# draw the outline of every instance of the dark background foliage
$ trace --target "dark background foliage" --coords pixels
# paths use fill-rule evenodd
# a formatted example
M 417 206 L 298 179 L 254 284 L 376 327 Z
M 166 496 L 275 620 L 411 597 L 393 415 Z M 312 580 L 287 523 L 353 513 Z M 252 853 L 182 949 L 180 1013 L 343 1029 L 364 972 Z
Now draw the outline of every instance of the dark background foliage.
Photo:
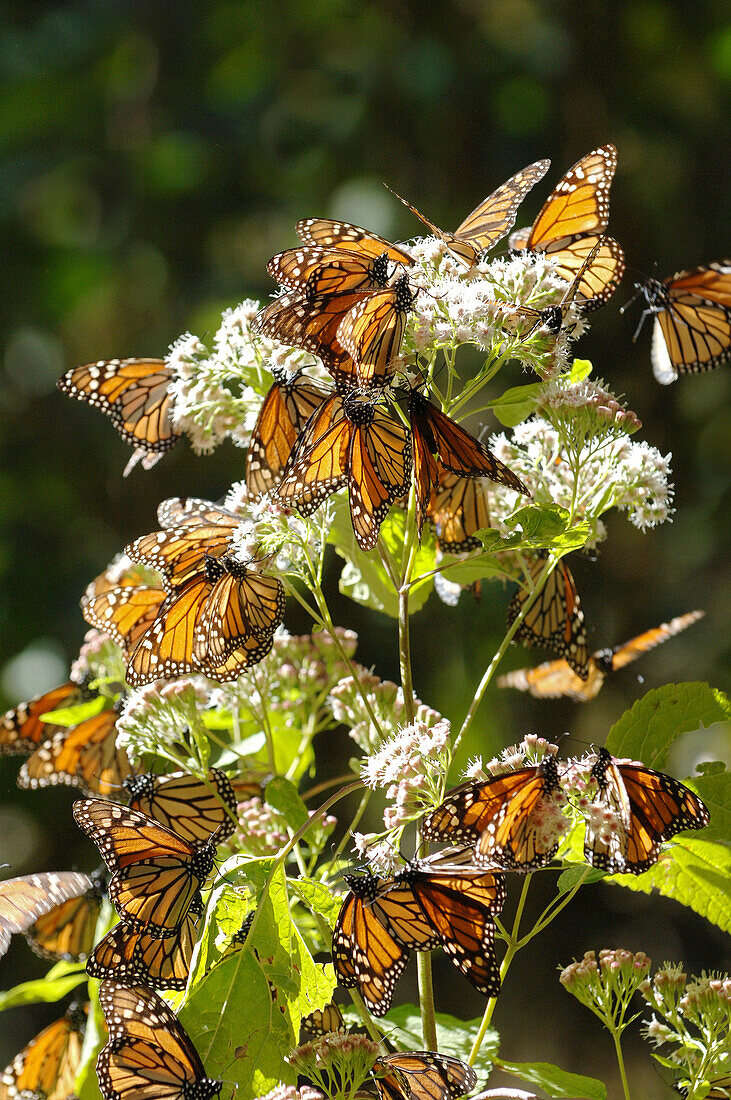
M 574 568 L 595 647 L 609 645 L 695 606 L 707 609 L 705 621 L 608 685 L 592 705 L 544 704 L 493 691 L 483 706 L 470 750 L 487 754 L 530 731 L 602 741 L 609 726 L 644 689 L 676 678 L 722 682 L 727 652 L 728 577 L 723 526 L 728 513 L 728 369 L 661 389 L 650 375 L 648 326 L 635 346 L 631 340 L 638 313 L 618 315 L 634 279 L 720 258 L 728 251 L 728 92 L 731 75 L 731 29 L 724 0 L 596 0 L 592 4 L 530 0 L 450 0 L 437 4 L 389 0 L 226 0 L 201 5 L 193 0 L 41 0 L 4 5 L 0 34 L 0 217 L 3 227 L 0 308 L 5 336 L 0 371 L 2 472 L 0 486 L 0 694 L 6 706 L 60 682 L 85 633 L 77 602 L 83 587 L 130 538 L 153 526 L 156 502 L 175 493 L 218 497 L 243 471 L 243 453 L 227 445 L 212 457 L 196 457 L 184 441 L 152 471 L 119 477 L 129 452 L 103 418 L 56 393 L 55 379 L 75 363 L 113 356 L 161 355 L 182 330 L 211 335 L 223 308 L 273 290 L 263 265 L 271 253 L 294 243 L 293 223 L 301 216 L 330 215 L 358 222 L 395 238 L 419 229 L 381 184 L 385 180 L 448 228 L 511 173 L 540 156 L 553 159 L 547 180 L 526 202 L 520 216 L 533 218 L 547 189 L 579 156 L 609 139 L 620 149 L 610 228 L 626 249 L 630 271 L 615 300 L 595 317 L 578 350 L 643 419 L 642 437 L 673 456 L 678 508 L 673 524 L 643 536 L 619 517 L 609 518 L 610 537 L 596 560 L 584 556 Z M 613 1080 L 607 1036 L 557 985 L 554 968 L 589 948 L 624 946 L 683 961 L 690 971 L 724 964 L 727 942 L 715 929 L 673 903 L 595 886 L 514 965 L 496 1015 L 505 1058 L 547 1060 Z M 420 696 L 457 722 L 501 633 L 507 593 L 486 585 L 480 604 L 465 597 L 455 611 L 430 600 L 413 631 L 416 684 Z M 68 790 L 24 794 L 15 789 L 16 760 L 0 759 L 0 857 L 12 874 L 93 863 L 70 822 Z M 395 677 L 394 623 L 341 600 L 331 574 L 336 621 L 359 629 L 362 660 Z M 9 1012 L 0 1022 L 0 1066 L 57 1008 Z M 477 1017 L 483 1003 L 438 960 L 438 1007 Z M 19 941 L 2 963 L 4 988 L 45 968 Z M 680 775 L 700 756 L 719 758 L 728 746 L 713 730 L 677 760 Z M 632 1070 L 643 1095 L 660 1095 L 664 1088 L 645 1056 Z M 511 668 L 531 661 L 524 651 L 512 650 Z M 500 383 L 517 385 L 521 376 L 511 367 Z

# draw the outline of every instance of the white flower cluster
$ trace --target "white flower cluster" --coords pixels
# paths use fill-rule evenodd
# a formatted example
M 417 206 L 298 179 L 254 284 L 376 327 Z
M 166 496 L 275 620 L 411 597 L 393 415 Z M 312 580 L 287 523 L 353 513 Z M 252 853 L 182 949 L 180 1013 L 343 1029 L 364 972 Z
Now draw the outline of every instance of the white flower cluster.
M 526 253 L 507 260 L 496 259 L 478 263 L 469 271 L 455 261 L 436 238 L 426 238 L 415 243 L 410 249 L 417 262 L 409 272 L 411 281 L 420 291 L 407 323 L 404 347 L 423 355 L 429 355 L 442 348 L 472 343 L 484 350 L 495 350 L 519 360 L 545 377 L 553 377 L 566 368 L 569 339 L 578 336 L 585 327 L 578 311 L 570 310 L 564 327 L 556 338 L 539 329 L 523 340 L 521 334 L 533 328 L 533 320 L 521 316 L 520 306 L 537 310 L 561 302 L 567 286 L 547 257 Z
M 391 681 L 383 681 L 361 666 L 357 666 L 358 684 L 351 675 L 343 679 L 331 691 L 328 703 L 336 721 L 350 727 L 350 735 L 365 752 L 379 751 L 384 736 L 388 736 L 405 721 L 405 704 L 402 688 Z M 415 721 L 430 726 L 434 726 L 443 719 L 440 714 L 424 705 L 414 697 Z
M 642 530 L 661 524 L 672 514 L 673 487 L 669 480 L 671 455 L 664 456 L 655 448 L 646 443 L 611 434 L 599 443 L 589 437 L 574 463 L 568 460 L 564 436 L 548 420 L 534 415 L 513 429 L 512 440 L 503 434 L 493 437 L 489 444 L 494 453 L 528 484 L 536 504 L 558 504 L 592 526 L 587 548 L 595 546 L 607 536 L 600 515 L 612 508 L 625 511 L 631 523 Z M 496 483 L 490 483 L 488 491 L 491 520 L 498 529 L 505 531 L 505 518 L 526 502 L 517 493 Z
M 271 369 L 276 366 L 289 371 L 316 364 L 314 358 L 305 352 L 285 348 L 277 341 L 251 333 L 251 324 L 259 309 L 259 304 L 251 299 L 222 314 L 222 323 L 214 337 L 212 349 L 208 349 L 199 338 L 189 333 L 182 336 L 172 345 L 166 360 L 174 373 L 170 389 L 173 401 L 173 420 L 176 428 L 188 434 L 195 451 L 210 452 L 228 436 L 238 446 L 247 447 L 264 395 L 272 384 Z
M 92 681 L 99 679 L 109 682 L 124 682 L 125 665 L 120 648 L 103 633 L 92 627 L 86 633 L 78 655 L 71 666 L 70 680 L 79 683 L 86 679 Z
M 391 805 L 384 810 L 384 823 L 388 831 L 421 816 L 426 808 L 438 804 L 449 762 L 448 753 L 450 734 L 450 723 L 443 719 L 432 725 L 419 721 L 404 727 L 381 743 L 378 751 L 365 758 L 361 767 L 361 774 L 364 784 L 372 789 L 384 788 Z
M 245 481 L 233 484 L 226 500 L 226 507 L 240 509 L 245 500 L 247 517 L 233 534 L 232 555 L 245 565 L 254 558 L 271 557 L 273 567 L 277 572 L 290 574 L 306 581 L 311 579 L 309 570 L 321 558 L 332 519 L 331 501 L 327 501 L 313 517 L 305 517 L 285 506 L 275 496 L 267 494 L 256 502 L 248 502 Z
M 471 759 L 463 773 L 463 779 L 482 782 L 491 777 L 513 771 L 524 766 L 539 764 L 547 755 L 555 755 L 558 751 L 558 746 L 537 735 L 529 734 L 518 744 L 508 746 L 497 756 L 484 763 L 480 756 Z
M 304 1085 L 300 1088 L 290 1085 L 281 1084 L 266 1094 L 256 1099 L 259 1100 L 325 1100 L 324 1094 L 319 1090 L 308 1085 Z

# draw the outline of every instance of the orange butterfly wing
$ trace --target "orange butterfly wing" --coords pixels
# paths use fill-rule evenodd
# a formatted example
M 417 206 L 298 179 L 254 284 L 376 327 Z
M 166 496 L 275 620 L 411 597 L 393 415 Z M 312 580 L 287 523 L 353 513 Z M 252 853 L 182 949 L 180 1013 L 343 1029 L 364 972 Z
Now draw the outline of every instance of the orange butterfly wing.
M 275 376 L 275 381 L 264 399 L 257 421 L 253 430 L 247 455 L 246 472 L 246 485 L 252 496 L 257 497 L 274 489 L 279 481 L 299 435 L 308 419 L 319 405 L 328 397 L 328 390 L 298 372 L 290 376 Z

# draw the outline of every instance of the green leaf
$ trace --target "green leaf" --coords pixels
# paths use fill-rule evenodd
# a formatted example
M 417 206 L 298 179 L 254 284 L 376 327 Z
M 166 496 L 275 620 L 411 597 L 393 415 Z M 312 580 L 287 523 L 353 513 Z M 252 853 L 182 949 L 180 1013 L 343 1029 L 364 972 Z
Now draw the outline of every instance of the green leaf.
M 731 720 L 731 702 L 722 692 L 704 683 L 691 682 L 678 684 L 670 684 L 650 691 L 633 705 L 612 727 L 607 738 L 606 747 L 615 756 L 640 760 L 650 767 L 661 769 L 666 762 L 668 750 L 673 741 L 686 732 L 709 728 L 712 724 Z
M 7 991 L 0 992 L 0 1011 L 19 1005 L 39 1002 L 50 1003 L 59 1001 L 80 984 L 86 982 L 87 976 L 81 963 L 62 962 L 53 967 L 45 977 L 22 983 Z
M 544 383 L 538 382 L 509 388 L 501 396 L 486 403 L 486 407 L 492 409 L 499 422 L 507 427 L 515 427 L 533 413 L 537 401 L 545 389 Z
M 439 1051 L 467 1061 L 471 1051 L 476 1034 L 481 1024 L 481 1019 L 463 1021 L 449 1014 L 436 1012 L 436 1023 Z M 388 1039 L 399 1049 L 404 1051 L 423 1049 L 421 1018 L 418 1007 L 413 1005 L 402 1005 L 392 1009 L 385 1015 L 384 1020 L 389 1026 Z M 482 1043 L 475 1067 L 486 1075 L 490 1070 L 499 1046 L 499 1034 L 493 1030 L 488 1030 Z M 395 1030 L 391 1031 L 390 1026 L 394 1026 Z
M 606 877 L 602 871 L 589 867 L 584 863 L 572 863 L 567 865 L 557 879 L 557 890 L 559 894 L 566 894 L 580 882 L 582 886 L 589 885 L 602 880 Z M 583 822 L 577 831 L 583 836 L 584 828 Z
M 398 595 L 377 551 L 364 552 L 357 546 L 352 528 L 347 495 L 343 495 L 334 503 L 334 516 L 328 538 L 345 562 L 339 581 L 340 591 L 354 601 L 383 612 L 394 618 L 398 617 Z M 380 537 L 394 561 L 400 563 L 406 532 L 407 515 L 403 509 L 393 506 L 381 528 Z M 416 579 L 434 569 L 436 558 L 435 542 L 431 533 L 425 528 L 422 542 L 417 551 L 413 568 L 413 575 Z M 420 609 L 426 601 L 433 586 L 433 576 L 416 583 L 409 589 L 409 605 L 412 613 Z
M 551 1097 L 567 1100 L 606 1100 L 607 1096 L 606 1086 L 600 1080 L 567 1072 L 549 1063 L 509 1063 L 497 1058 L 496 1063 L 503 1071 L 539 1087 Z
M 50 711 L 40 716 L 43 721 L 47 723 L 64 727 L 69 727 L 77 725 L 95 716 L 110 705 L 109 696 L 99 695 L 73 706 L 59 708 L 54 711 Z
M 305 878 L 290 880 L 289 885 L 292 892 L 298 895 L 307 907 L 314 913 L 323 917 L 331 928 L 334 928 L 343 900 L 342 896 L 333 894 L 324 883 Z
M 282 776 L 275 776 L 267 784 L 265 790 L 265 801 L 283 815 L 288 825 L 295 831 L 304 825 L 310 816 L 300 796 L 295 785 Z
M 590 375 L 594 365 L 588 360 L 576 358 L 572 363 L 568 378 L 571 383 L 582 381 Z

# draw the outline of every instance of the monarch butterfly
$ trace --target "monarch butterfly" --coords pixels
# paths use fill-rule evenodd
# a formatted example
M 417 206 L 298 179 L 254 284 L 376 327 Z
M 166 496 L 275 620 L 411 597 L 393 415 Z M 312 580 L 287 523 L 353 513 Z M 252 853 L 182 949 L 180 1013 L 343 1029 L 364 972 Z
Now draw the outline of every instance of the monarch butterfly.
M 114 706 L 75 726 L 62 728 L 50 739 L 42 744 L 23 765 L 17 779 L 18 786 L 23 789 L 37 789 L 61 784 L 76 786 L 85 792 L 110 797 L 118 796 L 123 781 L 135 771 L 124 748 L 117 748 L 117 723 L 122 703 L 121 698 Z
M 385 253 L 389 261 L 407 266 L 413 264 L 413 259 L 407 251 L 370 231 L 349 223 L 327 219 L 310 218 L 300 220 L 295 227 L 300 240 L 308 246 L 326 249 L 335 249 L 376 260 Z
M 389 263 L 412 266 L 413 258 L 402 249 L 360 230 L 362 235 L 359 240 L 352 238 L 332 247 L 308 246 L 287 250 L 273 257 L 266 266 L 269 274 L 285 287 L 298 291 L 304 290 L 307 298 L 386 287 L 390 275 Z
M 315 511 L 330 494 L 348 485 L 351 518 L 356 539 L 361 549 L 370 550 L 375 546 L 380 527 L 393 502 L 406 491 L 410 471 L 411 449 L 405 429 L 383 406 L 358 401 L 351 395 L 342 396 L 336 393 L 327 399 L 311 416 L 306 424 L 295 452 L 287 464 L 276 494 L 307 516 Z
M 567 661 L 571 668 L 581 680 L 586 680 L 589 674 L 589 656 L 583 614 L 573 577 L 564 560 L 560 560 L 546 581 L 539 595 L 529 608 L 515 635 L 515 639 L 530 647 L 538 647 L 551 649 Z M 511 599 L 507 614 L 507 622 L 510 627 L 531 595 L 530 589 L 522 588 Z M 548 553 L 542 552 L 529 562 L 528 567 L 534 586 L 545 566 Z
M 154 991 L 141 985 L 127 987 L 112 981 L 103 981 L 100 987 L 99 1000 L 108 1028 L 109 1040 L 97 1058 L 97 1074 L 103 1100 L 158 1100 L 162 1095 L 168 1100 L 207 1100 L 221 1090 L 222 1082 L 206 1077 L 201 1059 L 186 1032 L 170 1008 Z
M 487 495 L 483 481 L 478 478 L 459 477 L 444 470 L 438 463 L 438 481 L 433 489 L 426 516 L 435 528 L 438 548 L 445 553 L 463 553 L 482 548 L 482 543 L 475 533 L 490 526 L 490 520 Z
M 86 969 L 90 977 L 114 980 L 129 985 L 145 985 L 158 989 L 183 990 L 186 986 L 197 935 L 197 925 L 202 909 L 198 894 L 178 930 L 170 935 L 155 938 L 145 931 L 134 932 L 121 921 L 96 945 L 87 962 Z
M 616 813 L 620 826 L 607 841 L 587 824 L 584 854 L 589 864 L 611 873 L 641 874 L 656 862 L 663 843 L 680 831 L 705 827 L 710 822 L 710 814 L 701 799 L 687 787 L 669 775 L 649 769 L 640 763 L 618 761 L 604 748 L 600 748 L 590 774 L 599 786 L 595 801 L 600 802 Z
M 417 209 L 400 196 L 396 196 L 431 230 L 435 237 L 442 240 L 452 255 L 468 267 L 472 267 L 482 253 L 490 249 L 514 224 L 518 207 L 529 190 L 544 176 L 550 165 L 550 160 L 544 159 L 534 163 L 517 173 L 480 203 L 453 233 L 442 231 L 421 214 Z
M 305 350 L 319 357 L 325 367 L 334 377 L 338 385 L 362 384 L 355 363 L 338 341 L 337 334 L 341 321 L 350 310 L 369 296 L 371 292 L 365 290 L 341 294 L 308 298 L 305 294 L 285 293 L 267 305 L 257 316 L 252 325 L 252 331 L 274 338 L 287 345 Z
M 476 863 L 490 863 L 506 869 L 523 872 L 548 865 L 558 849 L 558 843 L 553 832 L 544 830 L 547 808 L 561 806 L 566 799 L 559 785 L 557 762 L 553 755 L 547 755 L 540 763 L 495 776 L 484 782 L 467 782 L 451 791 L 440 806 L 423 819 L 421 828 L 423 839 L 430 840 L 464 842 L 476 841 L 475 859 Z
M 82 615 L 87 622 L 105 634 L 121 648 L 127 659 L 140 640 L 153 624 L 167 595 L 163 588 L 147 585 L 124 585 L 101 592 L 88 598 L 82 604 Z
M 453 1057 L 429 1051 L 416 1051 L 380 1056 L 374 1063 L 372 1072 L 383 1075 L 374 1078 L 378 1095 L 384 1100 L 456 1100 L 472 1090 L 477 1082 L 476 1072 L 471 1066 Z
M 45 721 L 44 716 L 62 708 L 73 707 L 94 697 L 94 693 L 83 683 L 68 681 L 53 690 L 21 704 L 5 713 L 0 720 L 0 755 L 23 754 L 33 753 L 40 744 L 62 727 Z
M 496 996 L 500 989 L 500 974 L 494 949 L 494 915 L 502 909 L 506 895 L 504 876 L 499 873 L 453 864 L 451 854 L 441 854 L 422 860 L 413 860 L 380 888 L 374 903 L 378 918 L 396 940 L 416 950 L 442 946 L 462 973 L 478 991 L 488 996 Z
M 561 179 L 542 208 L 531 228 L 518 230 L 511 235 L 509 242 L 511 249 L 545 253 L 562 278 L 571 283 L 596 245 L 600 247 L 589 268 L 585 269 L 576 292 L 583 300 L 582 305 L 585 310 L 596 309 L 613 294 L 625 268 L 624 253 L 617 242 L 603 235 L 607 227 L 609 215 L 609 191 L 617 164 L 617 151 L 613 144 L 605 144 L 581 158 Z
M 731 261 L 727 260 L 680 272 L 664 280 L 651 279 L 637 288 L 644 295 L 647 305 L 634 336 L 635 341 L 647 315 L 655 315 L 652 340 L 651 355 L 654 376 L 662 384 L 671 384 L 680 374 L 706 371 L 717 367 L 731 355 Z
M 5 1100 L 17 1100 L 40 1096 L 45 1100 L 70 1100 L 74 1095 L 77 1075 L 81 1065 L 81 1054 L 88 1007 L 78 1002 L 72 1002 L 63 1017 L 55 1021 L 44 1029 L 21 1050 L 0 1076 L 0 1096 Z
M 216 586 L 205 573 L 202 577 L 195 577 L 179 590 L 172 593 L 165 599 L 154 622 L 129 655 L 126 671 L 126 680 L 133 686 L 140 686 L 161 678 L 170 679 L 193 672 L 201 672 L 213 679 L 223 682 L 237 679 L 245 669 L 257 663 L 265 657 L 273 646 L 273 632 L 261 639 L 254 634 L 237 640 L 235 645 L 221 660 L 209 658 L 204 637 L 195 632 L 203 611 Z
M 337 919 L 333 933 L 332 950 L 333 965 L 339 984 L 349 988 L 357 986 L 368 1008 L 374 1015 L 383 1016 L 390 1006 L 396 982 L 404 970 L 411 951 L 393 936 L 380 921 L 376 901 L 380 882 L 369 870 L 363 875 L 344 874 L 344 879 L 349 889 Z M 428 933 L 425 944 L 436 945 L 434 934 Z
M 206 577 L 213 586 L 194 626 L 193 653 L 198 660 L 210 666 L 222 664 L 230 654 L 251 639 L 268 645 L 276 629 L 283 621 L 285 606 L 285 592 L 281 581 L 258 571 L 252 564 L 246 565 L 227 555 L 206 560 Z
M 340 1009 L 335 1002 L 331 1002 L 322 1009 L 317 1009 L 301 1019 L 301 1029 L 318 1038 L 330 1034 L 343 1034 L 346 1030 L 345 1022 Z
M 272 372 L 274 376 L 274 382 L 264 399 L 252 433 L 247 454 L 245 481 L 248 491 L 256 498 L 274 489 L 279 481 L 299 435 L 309 417 L 328 395 L 328 389 L 308 378 L 300 371 L 290 375 L 276 367 Z
M 408 404 L 413 443 L 414 479 L 416 490 L 417 511 L 420 533 L 427 515 L 434 490 L 438 484 L 441 468 L 460 477 L 487 477 L 525 495 L 531 496 L 523 482 L 474 437 L 435 406 L 415 388 L 409 391 Z
M 589 659 L 589 673 L 585 683 L 571 670 L 566 661 L 561 660 L 543 663 L 532 669 L 518 669 L 498 678 L 497 683 L 499 687 L 511 687 L 526 691 L 539 698 L 554 698 L 566 696 L 578 702 L 588 701 L 598 694 L 608 674 L 624 667 L 702 618 L 705 612 L 696 610 L 677 617 L 639 635 L 616 647 L 595 651 Z
M 25 937 L 35 953 L 46 959 L 72 961 L 82 961 L 87 958 L 94 944 L 95 932 L 106 887 L 106 876 L 101 870 L 89 875 L 91 884 L 85 892 L 69 898 L 42 915 L 25 930 Z
M 162 775 L 147 773 L 130 777 L 123 782 L 129 797 L 129 807 L 153 818 L 185 840 L 195 844 L 208 841 L 215 832 L 219 843 L 231 836 L 235 830 L 236 796 L 227 776 L 217 768 L 210 768 L 205 781 L 183 771 Z
M 145 455 L 161 454 L 171 448 L 182 434 L 173 427 L 170 387 L 173 377 L 171 368 L 161 359 L 114 359 L 87 364 L 69 370 L 58 381 L 57 386 L 66 395 L 88 403 L 110 417 L 116 429 L 124 440 Z
M 592 264 L 605 238 L 601 237 L 584 260 L 581 266 L 566 290 L 560 304 L 537 309 L 526 306 L 520 306 L 516 307 L 517 314 L 532 319 L 534 323 L 523 336 L 525 340 L 530 336 L 540 327 L 545 327 L 551 335 L 557 336 L 562 330 L 568 314 L 577 296 L 582 280 Z M 583 309 L 592 309 L 590 301 L 583 299 L 581 303 Z
M 49 872 L 14 878 L 0 882 L 0 957 L 7 952 L 13 934 L 26 932 L 44 915 L 71 898 L 81 897 L 93 887 L 93 881 L 88 875 L 74 872 Z
M 109 896 L 123 921 L 135 931 L 143 931 L 153 937 L 168 936 L 179 929 L 213 866 L 217 837 L 211 837 L 205 844 L 193 845 L 141 812 L 100 800 L 91 799 L 74 802 L 73 813 L 78 824 L 96 844 L 112 876 L 109 885 Z
M 208 502 L 195 499 L 184 501 L 174 498 L 163 503 L 160 508 L 165 521 L 163 529 L 139 537 L 124 550 L 133 561 L 156 570 L 162 575 L 164 588 L 169 592 L 179 589 L 192 579 L 204 574 L 207 560 L 221 557 L 229 551 L 234 533 L 242 518 L 230 511 Z
M 408 275 L 404 274 L 390 287 L 373 292 L 359 301 L 344 315 L 337 329 L 337 341 L 354 362 L 355 366 L 353 382 L 364 389 L 385 384 L 393 374 L 392 361 L 399 352 L 407 314 L 414 304 L 418 291 L 411 292 Z

